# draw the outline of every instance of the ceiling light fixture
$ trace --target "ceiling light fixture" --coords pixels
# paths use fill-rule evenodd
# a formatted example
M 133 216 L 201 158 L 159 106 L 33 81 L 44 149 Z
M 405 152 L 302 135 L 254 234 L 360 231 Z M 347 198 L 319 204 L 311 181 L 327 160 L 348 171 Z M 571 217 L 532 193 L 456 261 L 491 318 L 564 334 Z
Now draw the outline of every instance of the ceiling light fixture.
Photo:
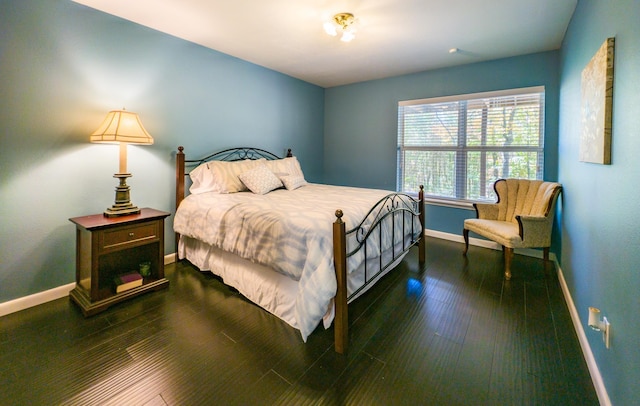
M 356 20 L 353 14 L 349 13 L 340 13 L 333 16 L 332 20 L 325 22 L 323 26 L 326 33 L 332 36 L 336 36 L 341 32 L 341 36 L 340 40 L 344 42 L 349 42 L 355 38 L 356 29 L 355 24 Z

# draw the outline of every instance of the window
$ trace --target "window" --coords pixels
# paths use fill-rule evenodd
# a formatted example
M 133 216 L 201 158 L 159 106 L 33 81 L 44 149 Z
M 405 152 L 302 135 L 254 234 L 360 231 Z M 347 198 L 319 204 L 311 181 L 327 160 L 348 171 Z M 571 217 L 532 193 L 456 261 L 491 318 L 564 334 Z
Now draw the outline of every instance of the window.
M 543 179 L 544 142 L 544 87 L 522 89 L 430 99 L 400 101 L 398 108 L 398 191 L 417 192 L 420 185 L 424 185 L 426 196 L 436 199 L 468 201 L 496 200 L 492 185 L 497 179 L 509 177 L 532 179 Z

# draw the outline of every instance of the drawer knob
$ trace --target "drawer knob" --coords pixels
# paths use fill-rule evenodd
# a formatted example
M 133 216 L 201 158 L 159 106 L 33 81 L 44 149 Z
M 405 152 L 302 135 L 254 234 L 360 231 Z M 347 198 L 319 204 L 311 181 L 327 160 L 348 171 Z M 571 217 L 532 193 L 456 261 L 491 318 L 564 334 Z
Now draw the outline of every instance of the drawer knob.
M 134 237 L 134 233 L 132 232 L 130 232 L 129 235 L 129 237 Z

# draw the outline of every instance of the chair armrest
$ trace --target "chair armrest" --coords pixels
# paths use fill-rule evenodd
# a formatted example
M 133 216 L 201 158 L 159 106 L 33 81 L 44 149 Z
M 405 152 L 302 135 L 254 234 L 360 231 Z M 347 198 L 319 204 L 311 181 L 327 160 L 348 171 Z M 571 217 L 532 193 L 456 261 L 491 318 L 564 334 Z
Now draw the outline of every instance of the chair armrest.
M 552 217 L 546 216 L 516 215 L 516 219 L 519 225 L 519 231 L 520 237 L 525 245 L 530 246 L 543 247 L 550 246 L 552 222 Z
M 478 219 L 482 219 L 497 220 L 499 210 L 498 209 L 498 204 L 494 203 L 473 203 L 474 207 L 476 211 L 476 216 Z

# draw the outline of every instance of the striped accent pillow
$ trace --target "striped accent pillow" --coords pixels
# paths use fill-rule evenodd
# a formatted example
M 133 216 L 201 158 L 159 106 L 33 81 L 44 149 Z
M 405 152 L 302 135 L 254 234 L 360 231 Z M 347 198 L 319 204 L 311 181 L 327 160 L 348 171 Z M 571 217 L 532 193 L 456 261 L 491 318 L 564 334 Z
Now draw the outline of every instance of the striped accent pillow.
M 283 159 L 273 160 L 268 160 L 264 162 L 270 170 L 274 173 L 280 176 L 289 175 L 302 177 L 304 180 L 304 175 L 301 169 L 299 162 L 296 157 L 288 157 Z

